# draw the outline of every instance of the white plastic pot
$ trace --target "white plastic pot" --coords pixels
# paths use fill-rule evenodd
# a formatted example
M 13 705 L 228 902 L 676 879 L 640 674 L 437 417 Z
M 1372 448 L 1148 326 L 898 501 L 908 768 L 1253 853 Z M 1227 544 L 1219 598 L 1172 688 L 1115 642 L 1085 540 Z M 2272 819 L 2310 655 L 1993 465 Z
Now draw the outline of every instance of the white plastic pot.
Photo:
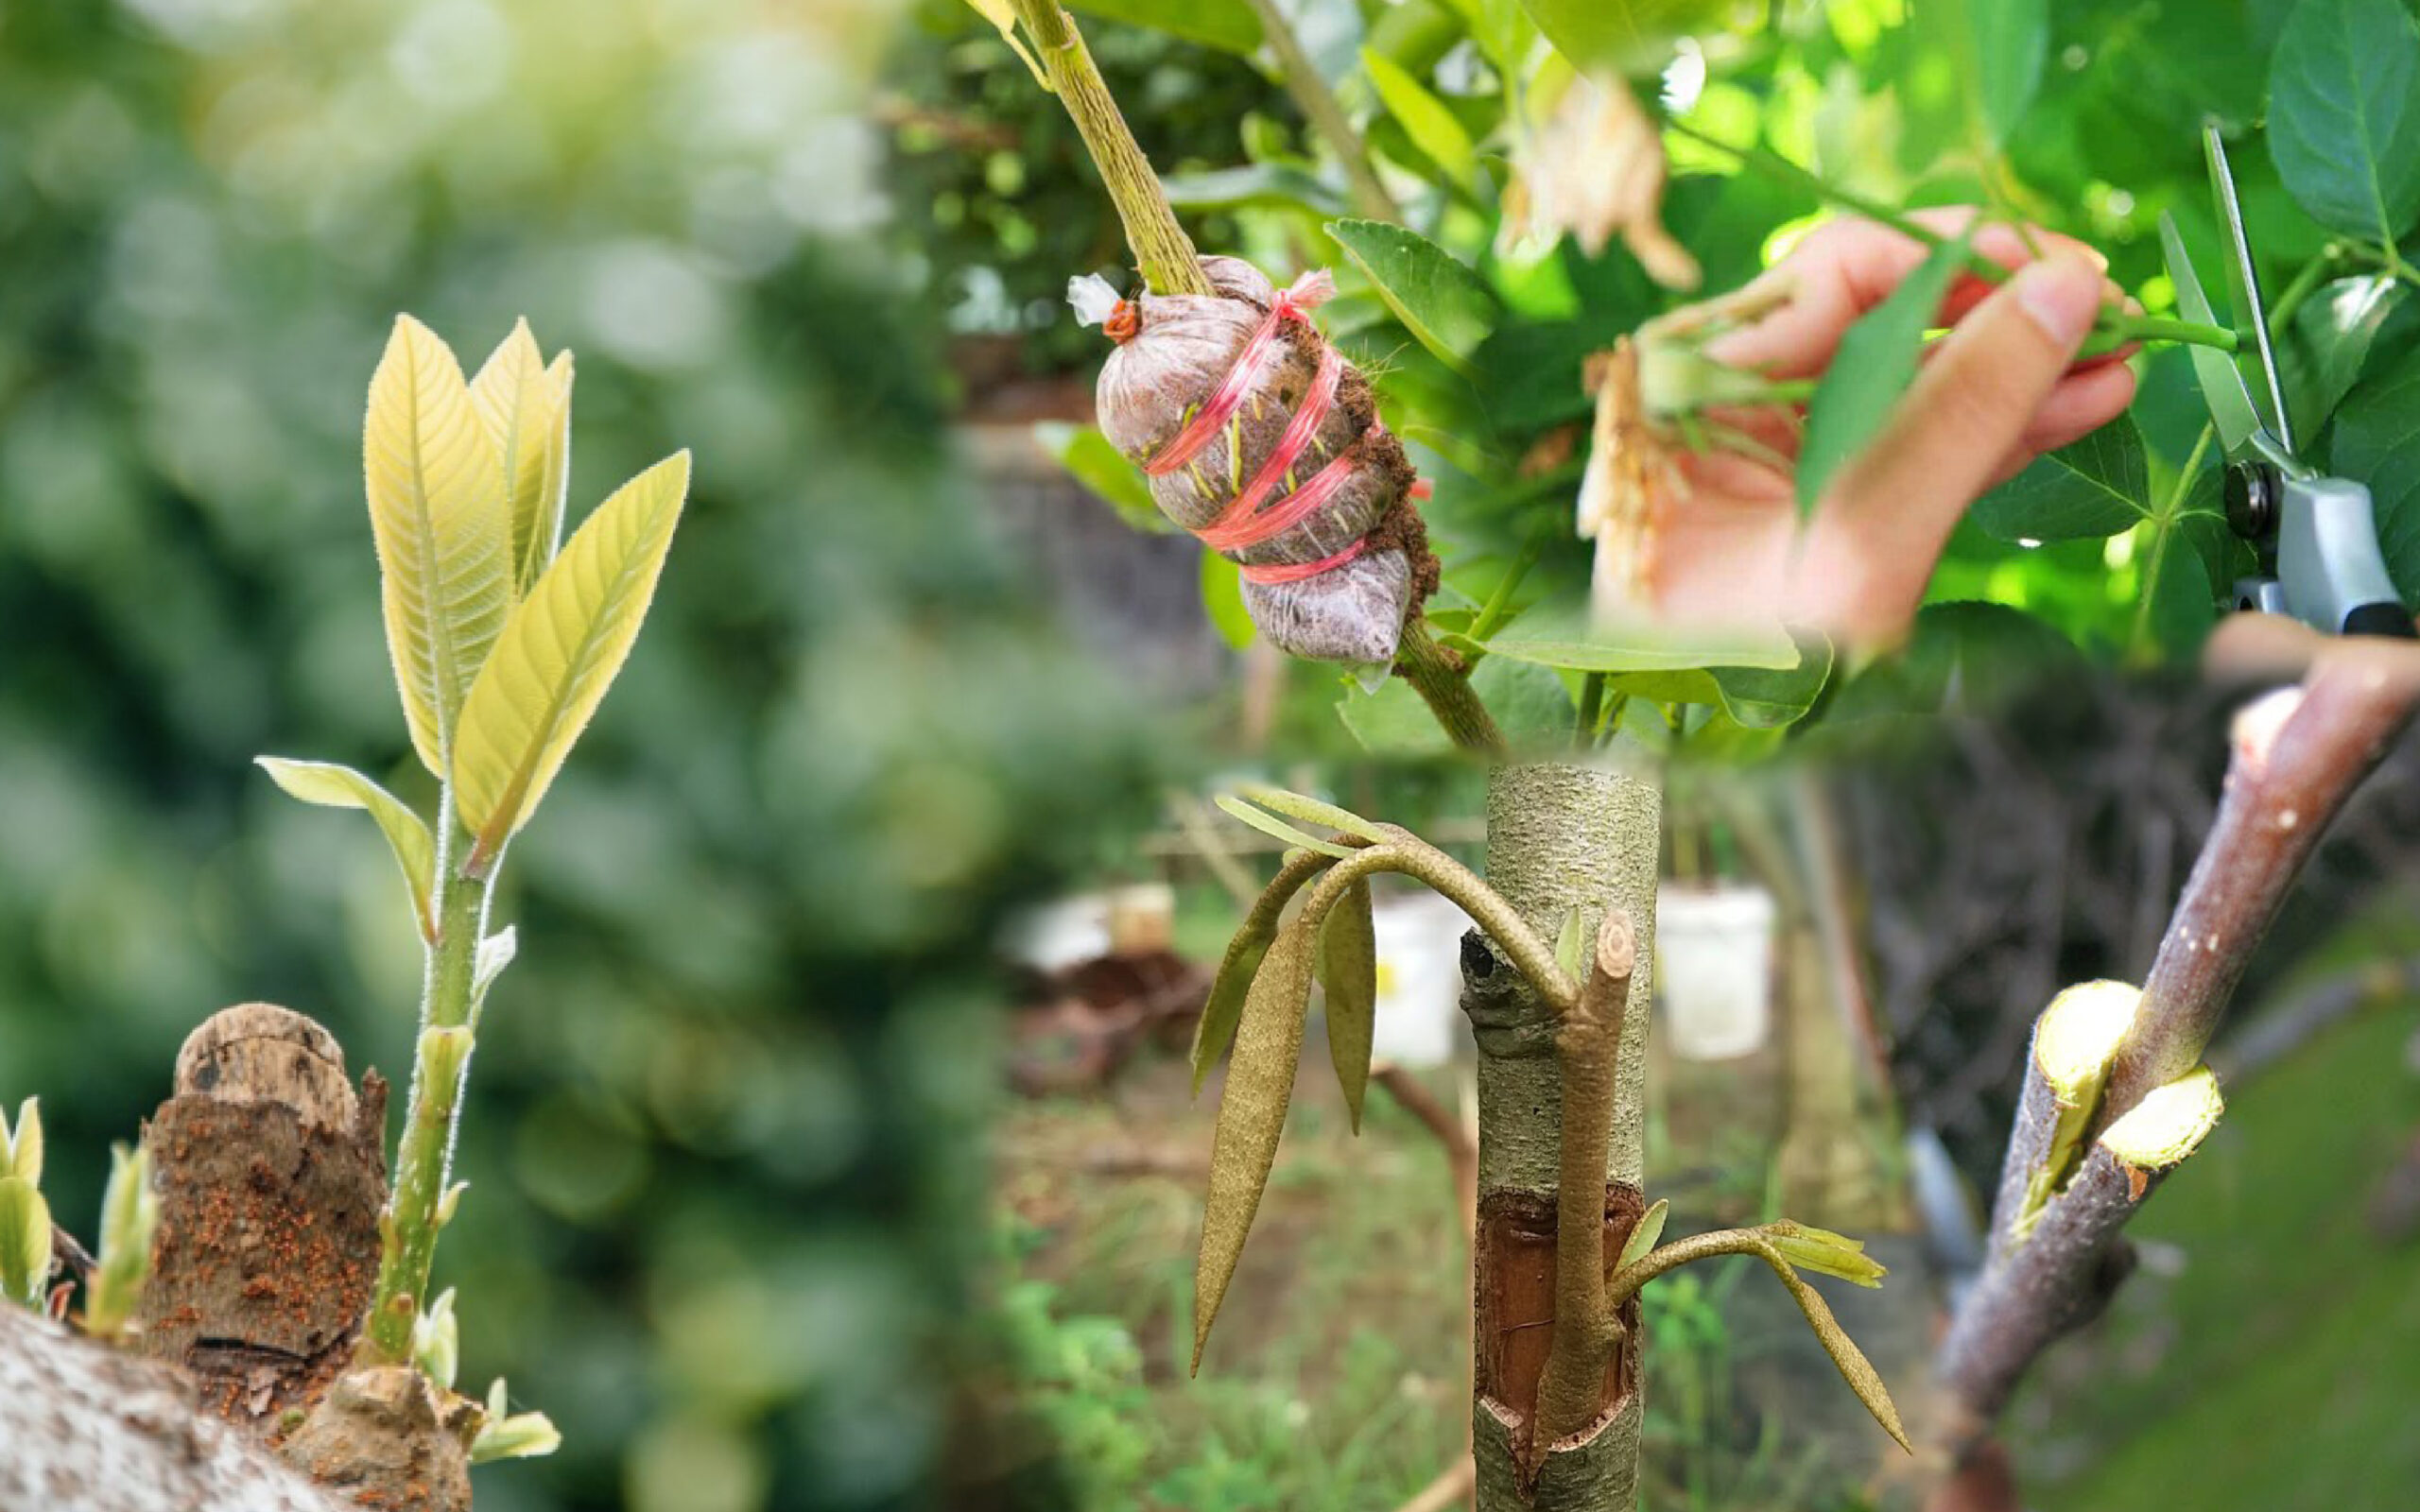
M 1374 1057 L 1413 1066 L 1438 1065 L 1450 1060 L 1461 1031 L 1460 942 L 1471 920 L 1456 904 L 1426 889 L 1374 897 L 1373 913 L 1378 967 L 1378 987 L 1374 1040 Z
M 1761 886 L 1722 884 L 1707 889 L 1667 885 L 1658 896 L 1656 946 L 1657 994 L 1666 1010 L 1668 1043 L 1679 1058 L 1699 1061 L 1725 1060 L 1752 1054 L 1764 1047 L 1770 1035 L 1775 908 L 1772 896 Z

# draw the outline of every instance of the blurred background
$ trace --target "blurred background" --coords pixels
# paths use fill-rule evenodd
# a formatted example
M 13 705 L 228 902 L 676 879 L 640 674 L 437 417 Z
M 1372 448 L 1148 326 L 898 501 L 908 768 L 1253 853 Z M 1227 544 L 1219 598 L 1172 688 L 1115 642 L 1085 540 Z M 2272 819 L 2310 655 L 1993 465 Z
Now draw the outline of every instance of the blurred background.
M 1461 1077 L 1450 916 L 1391 896 L 1383 1052 L 1404 1072 L 1357 1143 L 1313 1074 L 1202 1379 L 1181 1370 L 1212 1096 L 1190 1102 L 1181 1057 L 1208 970 L 1274 855 L 1201 799 L 1230 775 L 1277 777 L 1478 853 L 1481 780 L 1466 770 L 1361 762 L 1335 673 L 1270 656 L 1189 541 L 1139 528 L 1131 478 L 1080 463 L 1096 345 L 1063 318 L 1065 278 L 1124 262 L 1071 129 L 995 35 L 956 0 L 104 0 L 0 5 L 0 1101 L 43 1095 L 60 1220 L 89 1231 L 111 1142 L 135 1133 L 190 1026 L 226 1003 L 268 998 L 322 1018 L 360 1066 L 406 1064 L 420 959 L 391 863 L 367 823 L 288 802 L 249 763 L 262 752 L 351 762 L 422 802 L 381 640 L 358 459 L 361 395 L 395 312 L 420 315 L 475 363 L 518 317 L 579 356 L 572 510 L 676 446 L 698 454 L 697 488 L 643 644 L 510 867 L 498 908 L 523 947 L 491 1006 L 458 1159 L 472 1186 L 438 1264 L 460 1294 L 464 1383 L 502 1376 L 564 1431 L 561 1454 L 479 1472 L 482 1507 L 688 1512 L 908 1507 L 1389 1510 L 1461 1452 L 1467 1287 L 1451 1176 Z M 1667 873 L 1711 967 L 1668 982 L 1651 1184 L 1700 1226 L 1773 1211 L 1877 1234 L 1902 1273 L 1856 1328 L 1893 1383 L 1921 1366 L 1936 1297 L 1956 1280 L 1962 1193 L 1991 1180 L 2029 1018 L 2065 980 L 2139 972 L 2216 793 L 2222 705 L 2097 678 L 2078 660 L 2054 697 L 1951 728 L 1905 765 L 1738 796 L 1675 788 Z M 2409 1505 L 2420 1194 L 2398 1195 L 2420 1108 L 2407 980 L 2417 786 L 2407 752 L 2338 843 L 2247 985 L 2243 1022 L 2361 971 L 2341 1010 L 2271 1048 L 2207 1156 L 2144 1219 L 2159 1247 L 2108 1329 L 2039 1377 L 2014 1429 L 2021 1470 L 2056 1504 Z M 1652 1506 L 1853 1506 L 1879 1442 L 1756 1276 L 1718 1268 L 1653 1291 Z M 1090 25 L 1096 54 L 1204 244 L 1288 257 L 1305 247 L 1296 111 L 1233 7 L 1119 2 Z M 2221 35 L 2063 5 L 2116 41 L 2053 77 L 2065 108 L 2023 143 L 2048 206 L 2148 276 L 2147 217 L 2201 189 L 2150 129 L 2238 81 Z M 1972 198 L 1973 181 L 1909 165 L 1941 89 L 1905 58 L 1896 3 L 1858 0 L 1762 95 L 1712 95 L 1877 192 Z M 2028 608 L 2094 652 L 2136 645 L 2145 584 L 2100 541 L 2031 549 L 1962 532 L 1944 590 Z M 1441 542 L 1473 603 L 1529 554 L 1537 593 L 1584 577 L 1565 454 L 1501 495 L 1441 489 Z M 1661 306 L 1619 250 L 1536 276 L 1527 334 L 1548 374 Z M 1708 174 L 1677 199 L 1736 279 L 1812 207 Z M 1480 78 L 1445 0 L 1367 8 L 1444 90 Z M 1318 56 L 1352 66 L 1363 7 L 1300 7 Z M 2238 163 L 2278 257 L 2307 253 L 2257 156 Z M 2199 420 L 2179 364 L 2144 424 L 2180 455 Z M 1569 430 L 1585 400 L 1543 381 L 1522 426 Z M 1971 694 L 1986 670 L 1969 659 L 1919 673 Z M 1828 968 L 1789 965 L 1821 913 Z

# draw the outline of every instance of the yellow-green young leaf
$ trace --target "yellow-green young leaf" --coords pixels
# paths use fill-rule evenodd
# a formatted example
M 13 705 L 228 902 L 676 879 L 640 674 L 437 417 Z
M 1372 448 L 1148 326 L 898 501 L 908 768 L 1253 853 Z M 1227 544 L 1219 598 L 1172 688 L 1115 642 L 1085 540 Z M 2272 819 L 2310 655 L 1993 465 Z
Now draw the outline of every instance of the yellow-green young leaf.
M 472 862 L 493 854 L 532 813 L 626 659 L 648 609 L 685 498 L 691 462 L 684 450 L 626 484 L 583 523 L 513 614 L 465 704 L 452 771 L 455 799 L 464 825 L 475 840 Z
M 1797 1267 L 1877 1289 L 1888 1268 L 1864 1254 L 1863 1242 L 1822 1228 L 1785 1221 L 1766 1226 L 1762 1231 L 1775 1247 Z
M 570 354 L 558 357 L 559 373 L 548 367 L 525 319 L 519 320 L 471 381 L 471 397 L 494 452 L 508 506 L 512 588 L 516 600 L 527 592 L 554 552 L 562 521 L 568 447 Z
M 1328 866 L 1329 858 L 1315 852 L 1290 853 L 1228 945 L 1200 1017 L 1191 1052 L 1192 1091 L 1197 1097 L 1212 1066 L 1226 1053 L 1241 1016 L 1245 998 L 1276 935 L 1283 910 L 1298 890 Z
M 1318 941 L 1313 928 L 1299 917 L 1278 936 L 1247 995 L 1217 1122 L 1195 1289 L 1196 1320 L 1192 1369 L 1198 1373 L 1204 1344 L 1233 1275 L 1264 1190 L 1288 1112 L 1302 1047 Z
M 1342 858 L 1352 854 L 1350 848 L 1308 834 L 1274 816 L 1228 795 L 1219 795 L 1215 800 L 1218 806 L 1231 816 L 1286 843 L 1336 858 Z
M 28 1097 L 22 1103 L 13 1131 L 9 1126 L 4 1109 L 0 1109 L 0 1176 L 14 1176 L 38 1186 L 43 1173 L 44 1143 L 37 1097 Z
M 1760 1246 L 1758 1250 L 1789 1290 L 1842 1376 L 1881 1427 L 1905 1450 L 1912 1453 L 1912 1448 L 1884 1383 L 1856 1344 L 1838 1324 L 1826 1304 L 1808 1283 L 1797 1276 L 1780 1251 L 1769 1244 Z
M 970 7 L 996 28 L 1003 40 L 1026 64 L 1034 78 L 1046 92 L 1051 92 L 1053 87 L 1044 71 L 1017 35 L 1015 11 L 1010 0 L 966 0 Z
M 26 1306 L 40 1306 L 51 1259 L 51 1220 L 46 1203 L 32 1182 L 19 1176 L 0 1177 L 0 1295 Z
M 372 383 L 364 433 L 365 481 L 381 578 L 388 642 L 415 749 L 433 775 L 445 778 L 460 708 L 512 606 L 509 517 L 497 457 L 455 356 L 442 341 L 412 317 L 400 316 Z
M 1347 1105 L 1354 1132 L 1358 1134 L 1373 1051 L 1377 979 L 1373 902 L 1367 880 L 1354 882 L 1329 913 L 1321 932 L 1317 974 L 1323 992 L 1323 1008 L 1332 1064 Z
M 1653 1249 L 1665 1228 L 1669 1209 L 1668 1200 L 1660 1199 L 1646 1211 L 1626 1241 L 1613 1268 L 1617 1271 L 1643 1258 Z
M 435 938 L 436 923 L 432 901 L 435 870 L 435 848 L 431 834 L 420 816 L 367 776 L 340 765 L 262 756 L 255 761 L 284 791 L 308 803 L 368 811 L 384 834 L 405 876 L 423 937 Z
M 1555 957 L 1565 975 L 1574 981 L 1581 981 L 1585 974 L 1582 952 L 1584 945 L 1580 906 L 1575 903 L 1567 912 L 1559 930 L 1555 947 Z
M 88 1286 L 83 1316 L 83 1331 L 90 1336 L 108 1340 L 118 1336 L 134 1314 L 148 1275 L 150 1253 L 159 1219 L 159 1199 L 151 1185 L 147 1147 L 138 1146 L 131 1154 L 122 1143 L 112 1146 L 112 1173 L 105 1192 L 97 1265 Z
M 1362 837 L 1374 843 L 1384 843 L 1389 837 L 1378 825 L 1351 811 L 1293 791 L 1266 784 L 1248 783 L 1239 788 L 1242 796 L 1262 807 L 1288 816 Z

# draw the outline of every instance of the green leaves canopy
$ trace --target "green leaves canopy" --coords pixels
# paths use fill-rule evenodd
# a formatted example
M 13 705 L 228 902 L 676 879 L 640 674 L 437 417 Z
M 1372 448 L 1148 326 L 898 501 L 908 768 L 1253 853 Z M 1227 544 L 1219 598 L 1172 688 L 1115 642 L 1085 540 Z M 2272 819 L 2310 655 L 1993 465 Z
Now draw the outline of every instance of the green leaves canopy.
M 2281 33 L 2272 63 L 2270 145 L 2287 187 L 2315 219 L 2339 232 L 2391 245 L 2420 218 L 2420 25 L 2399 0 L 2301 0 Z

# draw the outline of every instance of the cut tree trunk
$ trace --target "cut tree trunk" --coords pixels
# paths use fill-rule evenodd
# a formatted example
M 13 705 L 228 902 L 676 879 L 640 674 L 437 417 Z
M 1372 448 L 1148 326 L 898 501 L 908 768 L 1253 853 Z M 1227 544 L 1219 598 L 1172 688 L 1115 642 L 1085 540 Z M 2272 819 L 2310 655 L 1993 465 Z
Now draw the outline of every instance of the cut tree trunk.
M 1589 1427 L 1555 1445 L 1532 1446 L 1530 1426 L 1552 1331 L 1562 1104 L 1553 1012 L 1476 930 L 1463 942 L 1464 1005 L 1477 1038 L 1480 1132 L 1478 1233 L 1474 1248 L 1475 1319 L 1474 1444 L 1479 1512 L 1616 1512 L 1635 1505 L 1642 1408 L 1636 1302 L 1619 1314 L 1627 1335 L 1606 1372 L 1600 1415 Z M 1572 908 L 1581 910 L 1581 938 L 1592 940 L 1608 907 L 1621 906 L 1634 923 L 1636 954 L 1616 1062 L 1616 1101 L 1605 1178 L 1606 1255 L 1616 1255 L 1642 1212 L 1643 1083 L 1650 1005 L 1662 795 L 1651 782 L 1613 771 L 1548 765 L 1504 766 L 1490 774 L 1486 878 L 1543 936 L 1556 938 Z

